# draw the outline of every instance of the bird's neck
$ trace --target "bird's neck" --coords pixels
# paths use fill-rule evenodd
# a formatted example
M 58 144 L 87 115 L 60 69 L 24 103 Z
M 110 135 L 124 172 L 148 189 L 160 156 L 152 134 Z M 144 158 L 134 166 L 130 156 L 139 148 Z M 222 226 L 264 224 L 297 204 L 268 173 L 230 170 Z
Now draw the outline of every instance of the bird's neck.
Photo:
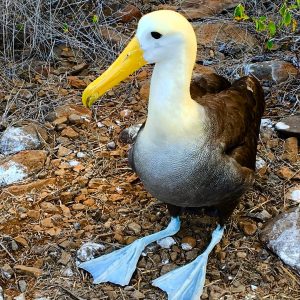
M 169 59 L 162 62 L 156 63 L 151 80 L 147 120 L 145 126 L 145 130 L 148 134 L 157 136 L 160 135 L 164 138 L 167 135 L 171 135 L 175 136 L 188 134 L 196 124 L 200 123 L 201 117 L 202 107 L 193 100 L 192 99 L 190 93 L 190 85 L 195 58 L 188 55 L 187 51 L 183 51 L 176 55 L 173 54 Z

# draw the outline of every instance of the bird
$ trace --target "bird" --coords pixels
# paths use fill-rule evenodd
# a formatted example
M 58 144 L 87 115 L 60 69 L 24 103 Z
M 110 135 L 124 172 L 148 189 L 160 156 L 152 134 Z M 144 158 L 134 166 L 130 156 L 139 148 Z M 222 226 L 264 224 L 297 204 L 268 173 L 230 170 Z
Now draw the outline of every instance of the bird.
M 80 264 L 79 267 L 89 272 L 93 277 L 94 283 L 109 282 L 125 286 L 129 283 L 143 249 L 149 244 L 162 238 L 176 234 L 180 229 L 180 215 L 183 210 L 204 208 L 209 213 L 217 214 L 218 224 L 205 251 L 192 262 L 155 279 L 152 284 L 168 293 L 168 299 L 190 300 L 199 299 L 203 291 L 208 255 L 220 241 L 223 235 L 226 222 L 239 202 L 241 197 L 254 182 L 255 165 L 260 122 L 265 106 L 264 93 L 258 80 L 250 76 L 242 77 L 231 84 L 228 80 L 217 74 L 198 75 L 192 78 L 193 69 L 196 61 L 197 45 L 195 33 L 189 21 L 179 13 L 169 10 L 159 10 L 144 15 L 139 21 L 135 35 L 116 60 L 102 75 L 87 86 L 82 95 L 82 102 L 88 108 L 105 93 L 144 65 L 154 64 L 151 80 L 147 118 L 139 130 L 128 156 L 129 164 L 142 181 L 146 190 L 161 202 L 166 203 L 171 219 L 169 225 L 163 230 L 141 238 L 129 245 L 110 253 Z

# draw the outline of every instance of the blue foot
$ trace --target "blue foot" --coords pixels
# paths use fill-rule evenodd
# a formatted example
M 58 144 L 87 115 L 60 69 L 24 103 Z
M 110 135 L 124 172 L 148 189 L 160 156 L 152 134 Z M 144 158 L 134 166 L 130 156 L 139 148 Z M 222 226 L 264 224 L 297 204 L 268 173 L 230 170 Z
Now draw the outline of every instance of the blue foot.
M 167 228 L 161 231 L 139 239 L 135 241 L 131 244 L 125 247 L 110 253 L 80 264 L 79 267 L 89 272 L 92 276 L 94 280 L 93 283 L 96 284 L 105 282 L 109 282 L 121 285 L 123 286 L 129 283 L 133 273 L 135 271 L 138 260 L 145 247 L 151 243 L 158 240 L 177 233 L 180 228 L 180 221 L 179 216 L 175 218 L 172 218 Z
M 206 250 L 192 262 L 182 267 L 176 269 L 156 279 L 152 283 L 153 285 L 160 288 L 168 294 L 168 300 L 199 300 L 202 293 L 205 282 L 206 270 L 207 262 L 209 253 L 212 251 L 215 245 L 219 243 L 223 235 L 224 231 L 224 227 L 218 226 L 214 231 L 212 235 L 212 239 Z

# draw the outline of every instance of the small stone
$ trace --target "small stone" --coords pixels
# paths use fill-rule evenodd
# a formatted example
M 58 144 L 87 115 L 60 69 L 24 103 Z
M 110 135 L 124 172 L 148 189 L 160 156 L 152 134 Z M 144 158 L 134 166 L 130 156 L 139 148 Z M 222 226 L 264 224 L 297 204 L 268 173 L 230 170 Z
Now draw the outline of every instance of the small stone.
M 108 150 L 114 150 L 116 147 L 116 145 L 114 141 L 112 141 L 108 143 L 107 142 L 107 146 Z
M 195 247 L 196 245 L 196 239 L 190 236 L 187 236 L 182 239 L 182 244 L 189 244 L 191 248 L 191 249 Z
M 298 158 L 298 139 L 295 137 L 290 137 L 285 140 L 284 147 L 284 153 L 282 157 L 284 159 L 286 159 L 292 163 L 293 163 L 297 162 Z
M 257 225 L 251 221 L 245 220 L 243 220 L 239 222 L 239 226 L 243 231 L 245 235 L 252 236 L 256 233 L 257 229 Z
M 95 205 L 95 200 L 90 198 L 90 199 L 85 200 L 83 203 L 85 206 L 89 206 L 90 207 L 94 205 Z
M 71 258 L 71 256 L 68 252 L 64 251 L 62 251 L 60 259 L 59 258 L 58 263 L 65 265 L 67 265 Z
M 105 246 L 103 244 L 99 244 L 91 242 L 89 242 L 84 244 L 83 244 L 77 252 L 77 258 L 82 261 L 87 261 L 93 259 L 97 254 L 97 253 L 102 251 L 105 250 Z
M 80 230 L 81 228 L 81 224 L 79 222 L 75 222 L 74 224 L 73 222 L 73 226 L 75 230 Z
M 72 151 L 72 150 L 69 149 L 63 146 L 59 146 L 57 155 L 59 156 L 57 157 L 63 157 L 68 155 L 73 152 Z
M 177 257 L 178 257 L 178 253 L 176 252 L 171 252 L 170 255 L 170 257 L 173 262 L 176 261 Z
M 58 207 L 53 204 L 49 202 L 42 202 L 40 205 L 42 210 L 46 211 L 44 212 L 54 213 L 58 213 L 59 211 Z
M 66 127 L 61 133 L 61 137 L 62 136 L 70 138 L 75 138 L 79 136 L 79 135 L 74 129 L 70 127 Z
M 300 137 L 300 115 L 293 115 L 295 116 L 290 116 L 286 118 L 282 119 L 275 125 L 275 129 L 281 133 L 287 136 L 289 136 Z
M 174 265 L 176 264 L 171 263 L 169 264 L 167 264 L 162 266 L 160 274 L 161 276 L 169 272 L 178 267 L 179 266 Z
M 278 176 L 284 179 L 291 179 L 293 176 L 294 174 L 295 173 L 288 168 L 289 167 L 283 166 L 281 167 L 280 167 L 278 171 L 276 173 Z
M 170 249 L 172 245 L 175 245 L 176 243 L 176 242 L 173 237 L 168 237 L 161 239 L 157 241 L 157 244 L 161 247 L 165 249 Z
M 71 277 L 74 276 L 74 273 L 70 267 L 66 267 L 68 268 L 64 268 L 61 272 L 62 275 L 67 277 Z
M 125 244 L 125 240 L 124 236 L 118 233 L 115 233 L 114 238 L 117 242 L 121 244 Z
M 129 236 L 125 237 L 125 244 L 128 245 L 134 242 L 137 238 L 138 237 L 132 236 Z
M 137 290 L 135 290 L 131 295 L 132 298 L 135 299 L 144 299 L 145 297 L 145 295 L 139 291 Z
M 19 295 L 15 297 L 14 296 L 14 300 L 26 300 L 25 295 L 24 293 L 23 293 Z
M 130 109 L 126 109 L 120 112 L 120 116 L 123 118 L 127 118 L 131 116 L 132 111 Z
M 237 252 L 236 255 L 238 258 L 242 258 L 243 259 L 247 257 L 247 253 L 245 252 Z
M 141 226 L 138 224 L 134 222 L 131 223 L 127 225 L 128 229 L 132 231 L 136 234 L 139 234 L 141 231 Z
M 84 210 L 86 209 L 85 205 L 84 205 L 80 203 L 77 203 L 72 205 L 72 209 L 77 211 Z
M 41 269 L 33 267 L 29 267 L 24 265 L 15 265 L 14 268 L 17 272 L 24 274 L 30 275 L 32 276 L 39 277 L 42 273 L 43 271 Z
M 18 286 L 21 293 L 24 293 L 26 291 L 27 287 L 26 281 L 25 280 L 21 280 L 18 282 Z
M 288 265 L 295 269 L 300 276 L 300 233 L 300 207 L 296 207 L 286 212 L 280 214 L 273 219 L 269 221 L 261 232 L 260 237 L 262 241 L 270 250 L 276 254 Z
M 13 269 L 9 266 L 11 265 L 5 264 L 1 267 L 0 265 L 1 274 L 2 274 L 4 278 L 8 279 L 12 278 L 12 277 L 14 273 Z
M 130 22 L 134 19 L 140 19 L 142 15 L 141 11 L 134 5 L 132 4 L 128 4 L 120 11 L 119 16 L 121 17 L 121 21 L 124 23 L 126 23 Z
M 68 119 L 67 118 L 66 116 L 62 116 L 62 117 L 56 119 L 52 122 L 54 126 L 56 126 L 66 123 Z
M 76 76 L 68 76 L 67 79 L 69 85 L 75 88 L 82 89 L 86 88 L 87 84 L 84 80 Z
M 41 226 L 43 227 L 52 228 L 54 225 L 51 218 L 46 218 L 41 221 Z
M 188 251 L 186 252 L 185 256 L 188 261 L 194 260 L 198 255 L 198 253 L 199 255 L 198 250 L 194 249 L 190 251 Z
M 27 213 L 28 217 L 29 217 L 33 219 L 38 220 L 40 218 L 40 214 L 39 210 L 29 210 Z
M 292 201 L 296 201 L 294 202 L 300 203 L 300 185 L 296 185 L 296 186 L 290 188 L 287 193 L 287 199 L 291 200 Z
M 24 247 L 28 247 L 29 246 L 27 240 L 24 238 L 20 236 L 18 236 L 14 238 L 15 241 L 20 244 Z
M 13 251 L 17 251 L 19 248 L 17 243 L 13 240 L 10 242 L 10 246 L 12 250 Z
M 78 157 L 76 158 L 85 158 L 86 157 L 86 153 L 82 152 L 77 152 L 76 156 Z

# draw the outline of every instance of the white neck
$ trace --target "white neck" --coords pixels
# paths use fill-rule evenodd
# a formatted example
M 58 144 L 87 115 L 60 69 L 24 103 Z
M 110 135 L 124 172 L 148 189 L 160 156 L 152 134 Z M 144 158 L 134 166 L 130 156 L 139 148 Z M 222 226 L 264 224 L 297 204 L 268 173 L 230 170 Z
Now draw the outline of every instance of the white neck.
M 186 49 L 182 49 L 179 53 L 173 53 L 168 60 L 156 63 L 151 80 L 150 93 L 148 109 L 148 117 L 145 126 L 145 130 L 148 135 L 152 135 L 158 138 L 165 138 L 170 135 L 175 138 L 179 135 L 183 136 L 190 135 L 193 130 L 196 134 L 195 126 L 201 126 L 201 117 L 204 113 L 203 108 L 192 99 L 190 95 L 190 83 L 195 59 L 187 55 Z

